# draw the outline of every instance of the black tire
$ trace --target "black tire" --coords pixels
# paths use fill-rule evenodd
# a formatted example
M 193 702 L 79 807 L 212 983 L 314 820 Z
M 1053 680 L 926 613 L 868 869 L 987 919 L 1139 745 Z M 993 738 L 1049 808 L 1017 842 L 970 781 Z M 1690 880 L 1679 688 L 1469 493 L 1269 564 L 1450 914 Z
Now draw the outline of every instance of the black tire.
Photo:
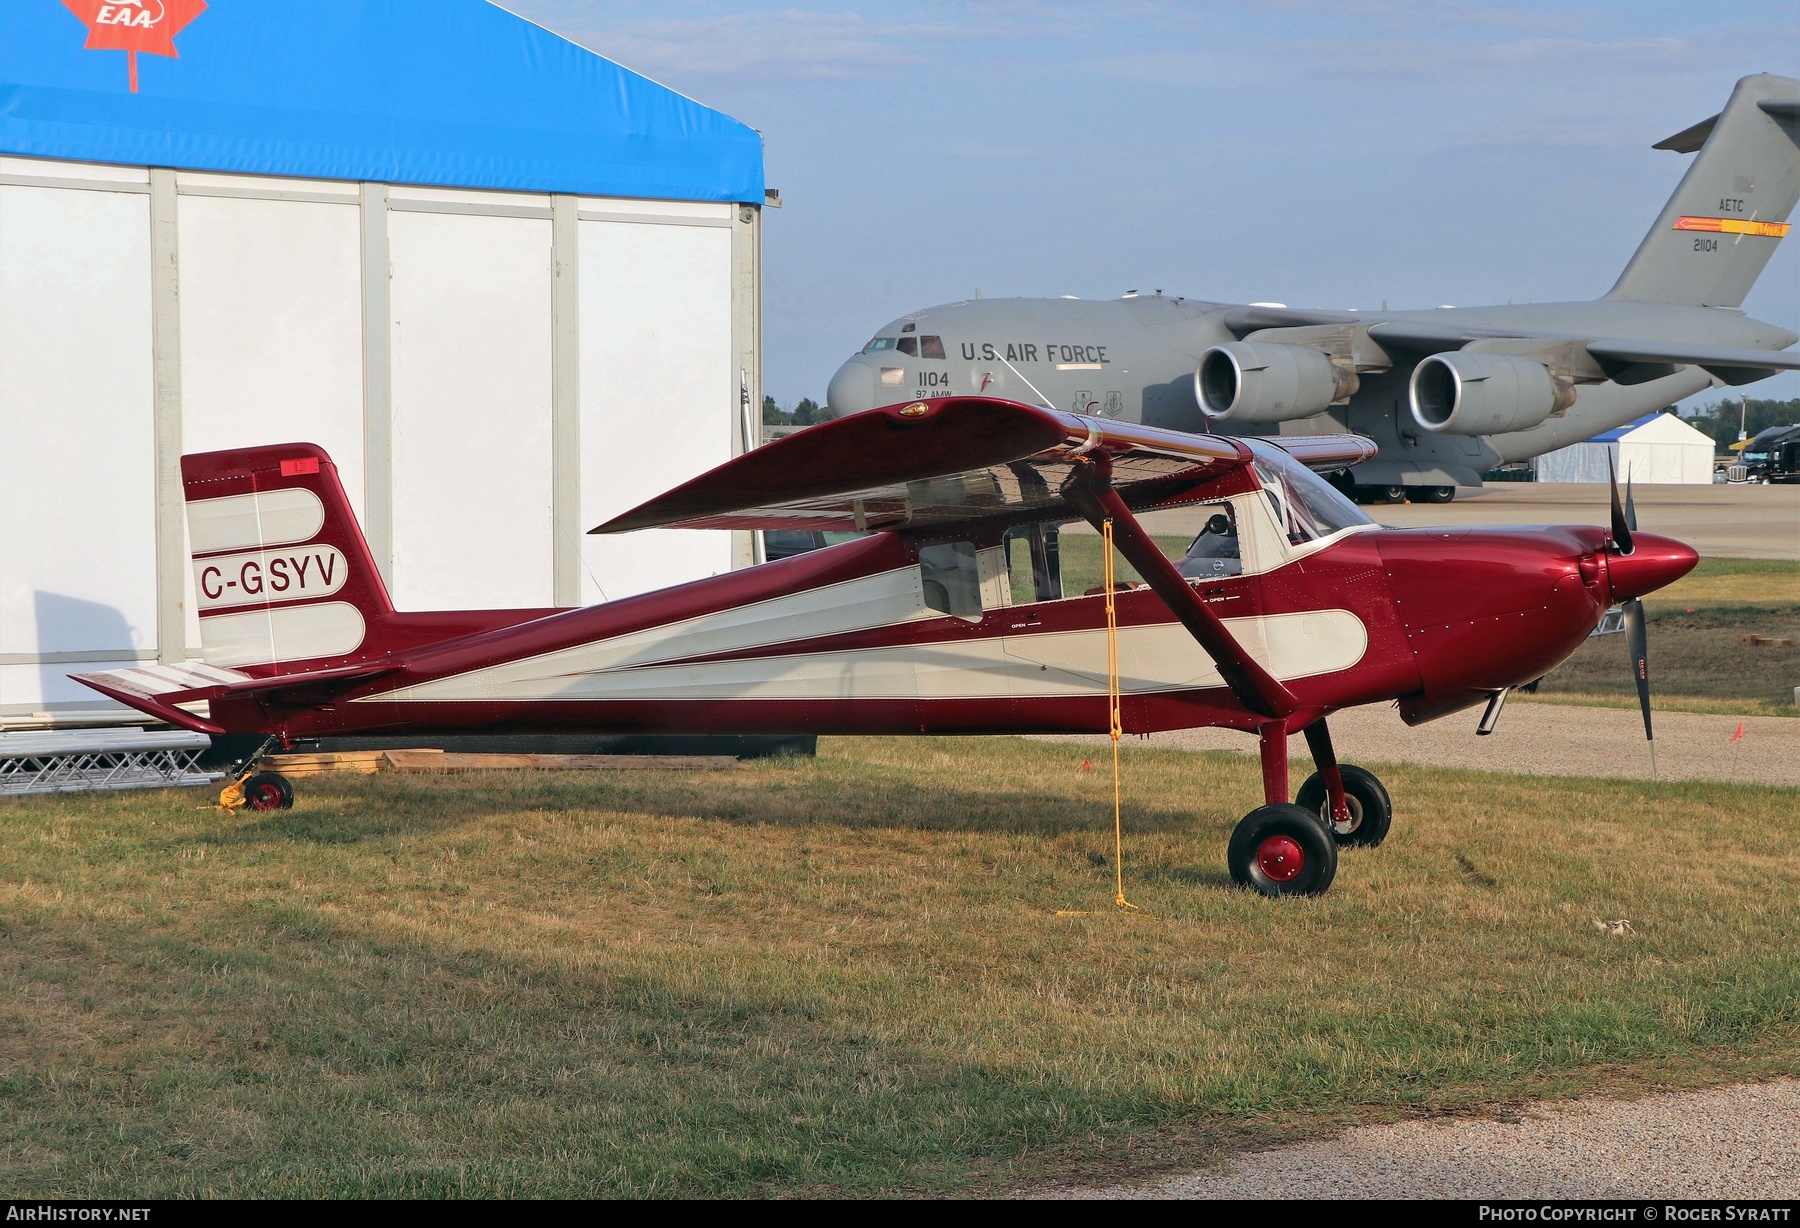
M 1326 825 L 1313 813 L 1293 803 L 1262 806 L 1245 817 L 1235 828 L 1228 847 L 1228 863 L 1233 881 L 1268 897 L 1322 895 L 1330 886 L 1337 867 L 1337 846 Z
M 1365 769 L 1346 764 L 1339 767 L 1353 821 L 1345 828 L 1331 821 L 1328 792 L 1321 774 L 1314 772 L 1296 793 L 1296 804 L 1321 817 L 1339 845 L 1371 847 L 1381 844 L 1390 830 L 1393 814 L 1391 798 L 1379 779 Z
M 1406 500 L 1406 488 L 1401 485 L 1390 485 L 1388 486 L 1371 488 L 1378 493 L 1379 501 L 1388 504 L 1403 504 Z
M 246 809 L 261 812 L 268 812 L 290 809 L 294 802 L 294 790 L 288 779 L 274 772 L 259 772 L 246 779 L 241 787 Z
M 1410 500 L 1419 503 L 1443 504 L 1453 501 L 1455 493 L 1455 486 L 1424 486 L 1411 488 L 1407 493 Z

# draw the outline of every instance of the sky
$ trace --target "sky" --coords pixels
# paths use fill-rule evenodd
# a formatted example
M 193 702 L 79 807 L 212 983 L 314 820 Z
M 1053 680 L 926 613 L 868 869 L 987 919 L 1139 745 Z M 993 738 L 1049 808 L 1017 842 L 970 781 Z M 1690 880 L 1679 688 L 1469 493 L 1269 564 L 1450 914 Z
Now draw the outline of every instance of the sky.
M 785 205 L 765 213 L 765 389 L 784 405 L 823 394 L 833 370 L 884 323 L 911 310 L 975 295 L 1115 297 L 1133 288 L 1214 300 L 1375 309 L 1597 298 L 1609 289 L 1692 159 L 1649 146 L 1721 109 L 1738 77 L 1761 71 L 1800 76 L 1800 5 L 1741 0 L 1731 5 L 1522 3 L 1505 6 L 1449 0 L 1293 0 L 1271 3 L 1160 3 L 1029 0 L 954 3 L 818 0 L 811 6 L 676 0 L 507 0 L 507 7 L 763 132 L 768 180 Z M 1744 306 L 1750 314 L 1800 332 L 1800 235 L 1782 244 Z M 1752 396 L 1800 397 L 1799 373 L 1751 385 Z

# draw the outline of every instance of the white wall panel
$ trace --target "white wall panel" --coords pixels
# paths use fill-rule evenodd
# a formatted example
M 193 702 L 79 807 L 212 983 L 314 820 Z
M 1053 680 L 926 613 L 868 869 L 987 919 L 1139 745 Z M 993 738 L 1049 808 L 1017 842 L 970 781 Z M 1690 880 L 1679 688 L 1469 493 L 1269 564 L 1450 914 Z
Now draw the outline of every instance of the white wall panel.
M 582 526 L 587 529 L 728 459 L 737 392 L 731 357 L 731 232 L 724 228 L 585 221 L 580 223 Z M 647 530 L 623 536 L 582 536 L 585 601 L 609 600 L 730 570 L 730 534 L 712 531 Z
M 156 598 L 148 196 L 0 185 L 0 653 L 88 652 L 155 648 Z M 74 688 L 60 677 L 76 665 L 5 671 L 1 704 L 36 702 L 46 690 L 66 701 Z
M 395 212 L 389 214 L 393 325 L 394 584 L 396 605 L 406 609 L 543 606 L 552 602 L 551 455 L 551 228 L 548 220 Z
M 288 442 L 316 442 L 332 455 L 359 518 L 363 512 L 361 286 L 358 212 L 355 206 L 183 195 L 178 199 L 184 452 L 196 452 Z

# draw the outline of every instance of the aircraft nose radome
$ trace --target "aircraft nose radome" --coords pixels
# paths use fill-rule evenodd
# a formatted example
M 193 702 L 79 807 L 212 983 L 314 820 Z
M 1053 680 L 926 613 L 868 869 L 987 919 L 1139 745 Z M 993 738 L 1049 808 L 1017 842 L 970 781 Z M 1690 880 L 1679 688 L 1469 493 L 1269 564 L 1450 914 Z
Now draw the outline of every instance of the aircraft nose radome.
M 1653 592 L 1675 582 L 1694 568 L 1699 556 L 1694 549 L 1676 540 L 1645 533 L 1634 534 L 1634 552 L 1629 555 L 1607 555 L 1609 593 L 1613 602 L 1621 602 Z
M 834 418 L 874 408 L 875 403 L 874 372 L 865 364 L 853 360 L 843 364 L 833 376 L 827 388 L 827 406 Z

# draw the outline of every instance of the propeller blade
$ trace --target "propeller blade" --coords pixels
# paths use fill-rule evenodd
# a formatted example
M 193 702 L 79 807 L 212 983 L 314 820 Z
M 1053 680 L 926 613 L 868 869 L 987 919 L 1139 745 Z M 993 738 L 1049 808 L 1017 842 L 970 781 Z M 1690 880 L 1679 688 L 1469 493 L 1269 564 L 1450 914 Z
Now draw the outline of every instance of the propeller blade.
M 1634 548 L 1631 531 L 1621 501 L 1612 458 L 1609 451 L 1608 458 L 1610 497 L 1611 534 L 1614 545 L 1619 554 L 1630 555 Z
M 1647 631 L 1644 607 L 1640 599 L 1633 598 L 1622 605 L 1624 625 L 1647 741 L 1653 741 L 1652 721 L 1649 692 L 1647 661 Z
M 1628 470 L 1625 494 L 1624 511 L 1625 521 L 1629 530 L 1635 533 L 1639 528 L 1633 500 L 1632 478 Z

